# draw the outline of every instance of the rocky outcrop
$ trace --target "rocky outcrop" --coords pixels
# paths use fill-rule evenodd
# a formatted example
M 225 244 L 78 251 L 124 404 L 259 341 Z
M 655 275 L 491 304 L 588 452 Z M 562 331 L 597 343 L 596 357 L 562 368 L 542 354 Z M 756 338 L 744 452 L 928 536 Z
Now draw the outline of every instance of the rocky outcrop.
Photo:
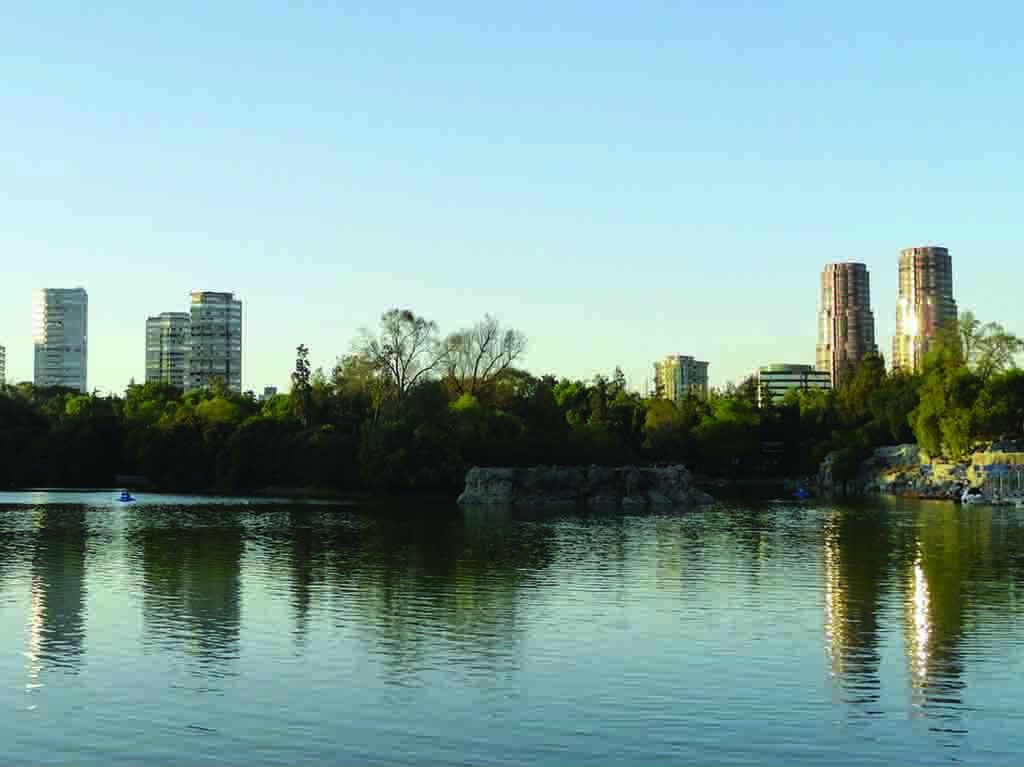
M 586 467 L 559 466 L 518 468 L 473 468 L 467 473 L 465 490 L 459 498 L 459 504 L 467 505 L 573 505 L 597 508 L 642 508 L 652 506 L 681 506 L 712 503 L 715 499 L 694 487 L 689 471 L 682 465 L 655 467 L 602 467 L 597 465 Z
M 827 456 L 821 465 L 818 477 L 818 488 L 825 493 L 870 494 L 887 494 L 925 498 L 958 498 L 964 487 L 972 483 L 968 474 L 969 464 L 952 462 L 929 458 L 914 443 L 878 448 L 860 464 L 852 478 L 845 482 L 838 482 L 833 475 L 834 453 Z

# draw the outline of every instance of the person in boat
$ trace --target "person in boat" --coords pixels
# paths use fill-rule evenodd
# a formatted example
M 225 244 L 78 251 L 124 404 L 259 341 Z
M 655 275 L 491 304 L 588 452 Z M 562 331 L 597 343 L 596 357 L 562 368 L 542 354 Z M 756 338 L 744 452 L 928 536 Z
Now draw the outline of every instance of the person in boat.
M 960 499 L 962 503 L 976 503 L 984 500 L 984 494 L 980 488 L 970 487 L 966 487 L 963 492 Z

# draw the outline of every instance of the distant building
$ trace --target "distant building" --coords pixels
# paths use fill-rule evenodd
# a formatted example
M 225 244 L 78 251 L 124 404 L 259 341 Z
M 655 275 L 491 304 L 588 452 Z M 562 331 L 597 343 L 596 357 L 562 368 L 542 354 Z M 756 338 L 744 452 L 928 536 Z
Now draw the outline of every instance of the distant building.
M 63 386 L 87 393 L 88 327 L 88 297 L 84 288 L 68 289 L 38 289 L 34 291 L 33 302 L 34 384 L 39 387 Z
M 191 361 L 189 369 L 190 388 L 209 388 L 215 379 L 219 379 L 233 392 L 242 393 L 242 302 L 234 298 L 233 293 L 198 291 L 191 294 Z
M 189 386 L 189 371 L 191 359 L 191 314 L 176 312 L 166 312 L 157 316 L 148 318 L 146 322 L 146 383 L 165 383 L 184 389 Z
M 679 403 L 691 394 L 705 399 L 708 394 L 708 362 L 699 361 L 690 356 L 676 355 L 668 355 L 662 360 L 654 363 L 655 371 L 655 383 L 658 396 Z
M 893 339 L 892 368 L 899 370 L 915 371 L 920 369 L 924 356 L 930 349 L 938 331 L 957 319 L 957 307 L 953 295 L 951 257 L 945 247 L 916 247 L 902 250 L 899 262 L 899 286 L 896 333 Z
M 266 401 L 272 398 L 278 394 L 278 388 L 273 386 L 268 386 L 264 388 L 262 395 L 259 397 L 259 401 L 262 402 Z
M 845 381 L 863 358 L 878 351 L 875 339 L 875 324 L 870 302 L 870 282 L 867 267 L 864 263 L 842 262 L 827 264 L 821 276 L 821 297 L 816 364 L 818 370 L 828 372 L 833 386 L 837 388 Z
M 774 404 L 781 402 L 790 390 L 805 391 L 815 389 L 827 390 L 831 388 L 831 376 L 827 371 L 816 370 L 814 366 L 803 364 L 771 364 L 758 369 L 754 376 L 757 389 L 757 402 L 759 407 L 763 407 L 769 399 Z
M 6 383 L 6 351 L 4 346 L 0 344 L 0 387 L 3 387 Z

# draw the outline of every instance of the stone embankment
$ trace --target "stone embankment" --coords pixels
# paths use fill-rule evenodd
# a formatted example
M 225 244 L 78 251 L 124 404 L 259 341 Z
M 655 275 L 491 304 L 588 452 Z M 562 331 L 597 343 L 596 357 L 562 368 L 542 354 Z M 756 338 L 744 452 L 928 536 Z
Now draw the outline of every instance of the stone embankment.
M 955 462 L 927 456 L 915 443 L 877 448 L 859 467 L 854 476 L 845 483 L 836 481 L 833 476 L 833 455 L 828 455 L 821 465 L 818 477 L 818 487 L 824 493 L 886 494 L 935 499 L 958 499 L 965 487 L 982 488 L 987 494 L 998 495 L 1020 489 L 1024 475 L 1024 456 L 1016 446 L 995 445 L 985 451 L 973 454 L 966 462 Z M 1022 466 L 1020 478 L 1015 471 L 1001 482 L 993 478 L 985 469 L 994 464 L 1016 467 Z
M 593 508 L 635 508 L 681 506 L 713 503 L 714 499 L 694 486 L 690 472 L 682 465 L 655 467 L 587 467 L 551 466 L 520 468 L 473 468 L 467 473 L 465 490 L 458 500 L 461 505 L 572 505 Z
M 871 494 L 888 494 L 930 498 L 955 498 L 966 484 L 966 465 L 934 462 L 920 451 L 917 445 L 907 444 L 879 448 L 861 464 L 854 476 L 844 483 L 835 480 L 833 476 L 833 455 L 827 456 L 821 465 L 818 478 L 819 489 L 826 493 Z

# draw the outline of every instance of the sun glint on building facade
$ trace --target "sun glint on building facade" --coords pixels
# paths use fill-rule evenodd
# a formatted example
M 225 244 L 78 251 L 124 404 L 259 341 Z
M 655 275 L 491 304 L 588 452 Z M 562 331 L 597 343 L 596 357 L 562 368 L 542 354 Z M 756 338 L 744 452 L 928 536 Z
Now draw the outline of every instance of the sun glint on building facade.
M 870 303 L 870 284 L 869 273 L 865 264 L 852 261 L 827 264 L 821 275 L 821 297 L 816 365 L 818 370 L 829 373 L 833 387 L 838 388 L 866 355 L 877 353 L 874 318 Z
M 668 355 L 662 360 L 654 363 L 656 389 L 659 396 L 677 403 L 682 401 L 690 394 L 706 399 L 708 393 L 708 362 L 699 361 L 690 356 L 676 355 Z
M 184 389 L 188 386 L 191 351 L 191 317 L 190 313 L 174 312 L 166 312 L 157 316 L 148 318 L 146 322 L 146 383 L 165 383 Z
M 191 358 L 189 370 L 189 388 L 208 388 L 215 379 L 220 379 L 232 391 L 240 393 L 242 389 L 242 302 L 231 293 L 204 291 L 196 291 L 191 294 Z
M 957 307 L 953 295 L 951 256 L 945 247 L 928 247 L 905 248 L 901 253 L 899 263 L 899 286 L 896 333 L 893 339 L 892 365 L 894 369 L 913 371 L 920 369 L 924 356 L 929 350 L 938 331 L 957 319 Z
M 34 382 L 37 387 L 63 386 L 87 393 L 88 323 L 88 296 L 84 288 L 68 289 L 38 289 L 33 292 Z
M 759 368 L 753 376 L 757 387 L 757 402 L 759 407 L 764 407 L 767 402 L 774 404 L 782 402 L 790 390 L 805 391 L 816 389 L 827 390 L 831 388 L 831 376 L 825 371 L 815 369 L 811 364 L 772 364 Z

